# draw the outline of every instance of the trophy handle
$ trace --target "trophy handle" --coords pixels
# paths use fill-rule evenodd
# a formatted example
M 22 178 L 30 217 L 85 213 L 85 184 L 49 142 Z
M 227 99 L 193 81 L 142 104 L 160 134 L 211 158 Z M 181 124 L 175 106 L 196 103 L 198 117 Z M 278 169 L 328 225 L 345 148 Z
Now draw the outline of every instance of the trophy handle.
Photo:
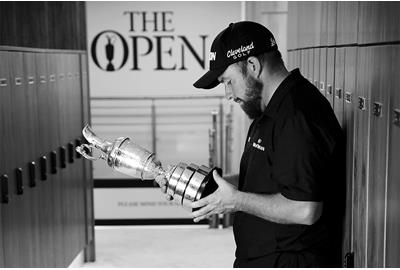
M 102 159 L 106 160 L 106 155 L 102 154 L 101 154 L 97 157 L 91 156 L 93 155 L 88 155 L 88 153 L 93 153 L 93 149 L 95 149 L 95 147 L 91 145 L 83 144 L 77 147 L 76 146 L 76 151 L 86 158 L 86 159 L 94 161 L 97 160 Z

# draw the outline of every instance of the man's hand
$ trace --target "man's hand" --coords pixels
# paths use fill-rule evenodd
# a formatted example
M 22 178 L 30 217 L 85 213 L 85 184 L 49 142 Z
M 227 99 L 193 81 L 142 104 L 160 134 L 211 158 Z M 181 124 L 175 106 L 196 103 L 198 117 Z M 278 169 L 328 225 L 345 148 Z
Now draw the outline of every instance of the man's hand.
M 229 183 L 224 179 L 214 170 L 213 172 L 213 176 L 218 186 L 218 188 L 215 192 L 204 198 L 190 204 L 190 208 L 202 208 L 192 213 L 192 217 L 194 218 L 194 222 L 197 222 L 210 216 L 214 214 L 227 213 L 235 211 L 237 195 L 240 194 L 236 187 Z
M 165 193 L 167 192 L 167 180 L 164 175 L 158 175 L 157 177 L 156 175 L 155 181 L 160 187 L 162 192 Z M 167 194 L 166 197 L 166 199 L 170 201 L 171 199 L 172 201 L 173 197 Z

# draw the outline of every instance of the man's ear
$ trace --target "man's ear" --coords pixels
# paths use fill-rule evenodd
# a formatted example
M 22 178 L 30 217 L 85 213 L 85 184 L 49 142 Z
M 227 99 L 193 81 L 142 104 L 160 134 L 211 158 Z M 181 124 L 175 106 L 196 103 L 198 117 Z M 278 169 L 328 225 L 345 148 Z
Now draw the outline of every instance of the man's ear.
M 247 60 L 247 64 L 248 72 L 251 72 L 255 78 L 257 78 L 261 75 L 262 67 L 261 63 L 258 58 L 254 56 L 250 56 Z

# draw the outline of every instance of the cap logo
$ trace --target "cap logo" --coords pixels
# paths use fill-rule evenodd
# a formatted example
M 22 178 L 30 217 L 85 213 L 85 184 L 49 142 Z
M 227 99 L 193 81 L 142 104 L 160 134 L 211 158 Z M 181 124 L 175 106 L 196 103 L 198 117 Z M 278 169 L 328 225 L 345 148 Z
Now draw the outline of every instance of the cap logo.
M 209 60 L 211 61 L 215 61 L 216 59 L 216 52 L 210 52 L 209 56 Z
M 274 38 L 270 38 L 270 46 L 273 47 L 276 45 L 276 42 Z
M 235 59 L 240 58 L 240 57 L 245 56 L 249 54 L 250 54 L 251 50 L 255 48 L 254 47 L 253 41 L 252 43 L 246 46 L 243 46 L 243 45 L 239 48 L 232 50 L 234 49 L 227 51 L 227 58 L 233 57 L 231 58 Z

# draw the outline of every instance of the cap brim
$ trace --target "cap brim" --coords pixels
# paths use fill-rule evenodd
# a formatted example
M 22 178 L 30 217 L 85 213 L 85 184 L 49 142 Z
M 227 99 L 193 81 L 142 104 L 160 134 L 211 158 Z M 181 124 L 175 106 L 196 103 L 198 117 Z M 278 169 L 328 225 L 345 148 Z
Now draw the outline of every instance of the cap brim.
M 218 77 L 224 72 L 225 68 L 221 68 L 223 69 L 214 70 L 210 70 L 207 72 L 199 79 L 193 84 L 194 87 L 199 88 L 207 89 L 211 89 L 217 86 L 220 82 L 218 81 Z

